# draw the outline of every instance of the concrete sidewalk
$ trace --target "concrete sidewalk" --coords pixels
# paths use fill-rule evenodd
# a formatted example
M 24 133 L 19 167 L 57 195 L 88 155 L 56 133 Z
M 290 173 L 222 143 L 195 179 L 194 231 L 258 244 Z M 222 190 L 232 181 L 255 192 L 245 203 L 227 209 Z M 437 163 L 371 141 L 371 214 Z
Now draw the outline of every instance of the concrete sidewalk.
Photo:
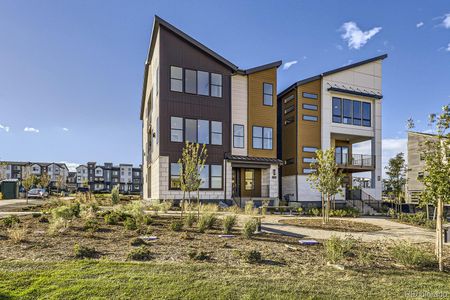
M 435 232 L 434 230 L 417 227 L 391 221 L 385 218 L 376 217 L 346 218 L 345 220 L 360 222 L 364 222 L 377 225 L 383 228 L 381 231 L 371 232 L 357 232 L 357 233 L 333 231 L 307 228 L 278 223 L 283 219 L 294 218 L 287 216 L 277 216 L 269 215 L 262 219 L 262 227 L 263 231 L 286 234 L 299 236 L 299 237 L 324 240 L 334 236 L 344 237 L 350 235 L 356 238 L 360 238 L 364 241 L 389 240 L 408 240 L 414 243 L 429 242 L 434 242 L 435 236 Z

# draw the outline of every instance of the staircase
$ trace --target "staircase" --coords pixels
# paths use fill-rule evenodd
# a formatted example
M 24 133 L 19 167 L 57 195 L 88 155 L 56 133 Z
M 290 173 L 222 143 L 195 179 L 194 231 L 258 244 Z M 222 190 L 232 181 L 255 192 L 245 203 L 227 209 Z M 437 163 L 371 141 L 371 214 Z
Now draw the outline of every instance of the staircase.
M 362 215 L 380 215 L 382 211 L 382 200 L 377 200 L 370 195 L 365 192 L 361 190 L 346 190 L 346 199 L 345 201 L 347 205 L 356 209 L 359 210 Z

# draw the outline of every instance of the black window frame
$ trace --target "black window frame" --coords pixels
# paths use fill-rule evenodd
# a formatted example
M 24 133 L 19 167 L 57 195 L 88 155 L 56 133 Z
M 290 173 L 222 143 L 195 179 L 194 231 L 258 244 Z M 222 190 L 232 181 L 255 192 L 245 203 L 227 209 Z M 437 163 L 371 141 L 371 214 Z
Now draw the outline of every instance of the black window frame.
M 210 124 L 210 144 L 213 145 L 223 145 L 223 125 L 222 121 L 211 121 Z M 220 123 L 221 127 L 221 131 L 219 132 L 213 131 L 213 123 Z M 213 142 L 213 136 L 215 135 L 220 135 L 220 144 L 214 143 Z
M 184 69 L 181 67 L 176 66 L 172 65 L 170 67 L 169 77 L 170 75 L 170 91 L 175 92 L 183 93 L 184 91 Z M 181 91 L 175 90 L 172 89 L 172 80 L 182 81 L 181 82 Z M 172 77 L 172 68 L 176 68 L 181 69 L 181 79 L 179 78 Z
M 202 144 L 208 145 L 210 144 L 211 136 L 211 125 L 209 120 L 202 119 L 198 119 L 197 122 L 197 143 Z M 208 127 L 207 134 L 207 142 L 205 143 L 200 142 L 199 136 L 201 135 L 199 133 L 200 129 L 200 125 L 199 127 L 200 121 L 202 122 L 206 122 Z
M 186 68 L 182 70 L 184 70 L 184 92 L 188 94 L 197 95 L 197 72 L 198 74 L 197 70 Z M 188 79 L 187 74 L 189 72 L 194 72 L 195 74 L 196 75 L 192 77 L 195 79 L 195 84 L 193 85 L 195 89 L 195 92 L 187 91 L 187 84 L 188 82 L 187 77 Z
M 199 70 L 197 70 L 197 95 L 204 96 L 210 96 L 211 92 L 211 86 L 210 81 L 211 83 L 211 76 L 210 72 Z M 207 87 L 208 85 L 208 90 L 207 94 L 200 94 L 199 91 L 199 74 L 201 73 L 205 73 L 207 74 L 208 82 Z
M 170 189 L 174 189 L 178 190 L 181 189 L 181 178 L 180 180 L 181 172 L 181 166 L 177 163 L 170 163 L 169 168 L 170 173 L 169 180 L 169 185 Z M 173 178 L 178 178 L 180 181 L 179 186 L 173 186 Z M 174 166 L 177 165 L 178 169 L 178 174 L 176 175 L 173 174 L 173 170 L 172 167 Z
M 342 98 L 336 97 L 332 97 L 332 122 L 335 123 L 342 123 Z M 339 102 L 339 114 L 336 114 L 335 111 L 335 101 L 338 100 Z
M 344 98 L 342 100 L 342 124 L 352 125 L 353 123 L 353 100 Z M 346 108 L 350 110 L 347 112 L 346 113 Z
M 252 147 L 253 149 L 266 150 L 273 150 L 273 129 L 272 127 L 254 126 L 252 128 Z M 269 128 L 272 132 L 272 135 L 270 139 L 265 137 L 265 131 L 268 130 Z M 255 128 L 261 128 L 261 137 L 257 136 L 255 138 Z M 271 142 L 271 148 L 265 148 L 264 145 L 265 145 L 264 142 L 266 140 L 270 140 Z M 257 147 L 255 147 L 255 139 L 260 139 L 261 141 L 261 148 Z
M 170 141 L 172 142 L 183 143 L 184 141 L 184 118 L 180 117 L 171 116 L 170 119 Z M 181 141 L 176 141 L 172 139 L 172 130 L 181 131 Z M 181 120 L 181 129 L 179 128 L 173 128 L 172 125 L 172 118 L 182 119 Z
M 237 148 L 241 149 L 245 148 L 245 126 L 241 124 L 233 124 L 233 148 Z M 236 135 L 236 127 L 242 127 L 242 136 L 238 135 Z M 236 146 L 236 138 L 242 139 L 242 147 L 238 146 Z
M 274 91 L 274 87 L 273 83 L 263 82 L 263 105 L 266 106 L 273 106 Z M 271 93 L 266 93 L 266 88 L 265 90 L 266 85 L 271 87 Z M 270 104 L 266 104 L 266 96 L 270 96 Z
M 372 113 L 372 107 L 371 103 L 367 102 L 362 102 L 362 108 L 361 112 L 362 120 L 362 126 L 367 127 L 371 127 L 372 125 L 371 119 Z M 365 106 L 368 107 L 369 111 L 369 113 L 368 118 L 365 118 L 364 115 L 365 110 Z M 367 122 L 369 123 L 364 123 Z M 366 125 L 367 124 L 369 125 Z
M 198 139 L 198 120 L 196 119 L 188 118 L 184 118 L 184 141 L 187 142 L 193 143 L 197 143 Z M 187 135 L 188 129 L 187 122 L 190 121 L 194 121 L 195 123 L 195 131 L 194 129 L 195 135 L 195 139 L 194 141 L 190 140 L 187 140 Z
M 210 72 L 210 96 L 213 97 L 218 98 L 222 98 L 223 96 L 223 75 L 219 73 Z M 216 87 L 220 87 L 220 96 L 214 96 L 212 92 L 213 90 L 213 86 Z M 213 75 L 219 75 L 220 77 L 220 85 L 216 84 L 213 84 Z
M 223 166 L 218 164 L 211 164 L 210 167 L 210 188 L 212 190 L 222 190 L 223 186 Z M 213 187 L 213 178 L 220 178 L 220 187 Z M 220 167 L 220 175 L 213 175 L 213 167 Z

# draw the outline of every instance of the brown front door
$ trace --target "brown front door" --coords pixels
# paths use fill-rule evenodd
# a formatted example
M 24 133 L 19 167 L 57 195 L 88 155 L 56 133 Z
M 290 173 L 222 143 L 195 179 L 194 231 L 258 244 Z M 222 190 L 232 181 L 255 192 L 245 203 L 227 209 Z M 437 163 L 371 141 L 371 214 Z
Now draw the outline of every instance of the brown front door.
M 241 197 L 251 198 L 252 197 L 261 197 L 261 169 L 256 169 L 245 168 L 241 169 Z

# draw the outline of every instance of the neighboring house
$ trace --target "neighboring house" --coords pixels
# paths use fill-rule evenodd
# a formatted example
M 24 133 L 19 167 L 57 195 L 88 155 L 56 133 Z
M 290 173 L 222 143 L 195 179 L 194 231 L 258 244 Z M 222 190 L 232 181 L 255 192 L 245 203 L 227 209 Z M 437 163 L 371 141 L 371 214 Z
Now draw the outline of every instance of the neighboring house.
M 312 189 L 307 179 L 309 174 L 316 171 L 310 166 L 314 159 L 316 150 L 334 148 L 337 163 L 344 174 L 345 195 L 336 197 L 340 199 L 349 198 L 353 174 L 363 172 L 370 172 L 370 182 L 362 189 L 363 195 L 381 201 L 382 184 L 381 179 L 382 170 L 381 133 L 382 89 L 381 85 L 382 75 L 382 62 L 388 55 L 383 55 L 355 63 L 296 82 L 278 94 L 278 115 L 279 156 L 284 162 L 281 175 L 282 197 L 290 202 L 304 205 L 309 203 L 316 205 L 322 200 L 319 192 Z M 371 153 L 367 155 L 353 152 L 353 145 L 365 141 L 371 141 Z
M 277 79 L 277 68 L 281 65 L 281 61 L 246 70 L 241 69 L 194 39 L 155 15 L 153 30 L 145 70 L 140 117 L 143 123 L 143 199 L 182 199 L 183 194 L 180 188 L 180 168 L 177 162 L 181 156 L 186 141 L 206 144 L 208 155 L 205 166 L 200 175 L 202 180 L 199 195 L 201 200 L 225 200 L 238 202 L 249 199 L 278 199 L 278 169 L 281 161 L 277 159 L 277 108 L 276 101 Z
M 69 170 L 67 181 L 67 189 L 71 192 L 73 192 L 77 190 L 77 172 L 70 172 Z
M 88 169 L 86 165 L 79 165 L 76 169 L 77 177 L 76 179 L 77 187 L 85 187 L 85 184 L 88 183 L 89 179 L 88 178 Z

